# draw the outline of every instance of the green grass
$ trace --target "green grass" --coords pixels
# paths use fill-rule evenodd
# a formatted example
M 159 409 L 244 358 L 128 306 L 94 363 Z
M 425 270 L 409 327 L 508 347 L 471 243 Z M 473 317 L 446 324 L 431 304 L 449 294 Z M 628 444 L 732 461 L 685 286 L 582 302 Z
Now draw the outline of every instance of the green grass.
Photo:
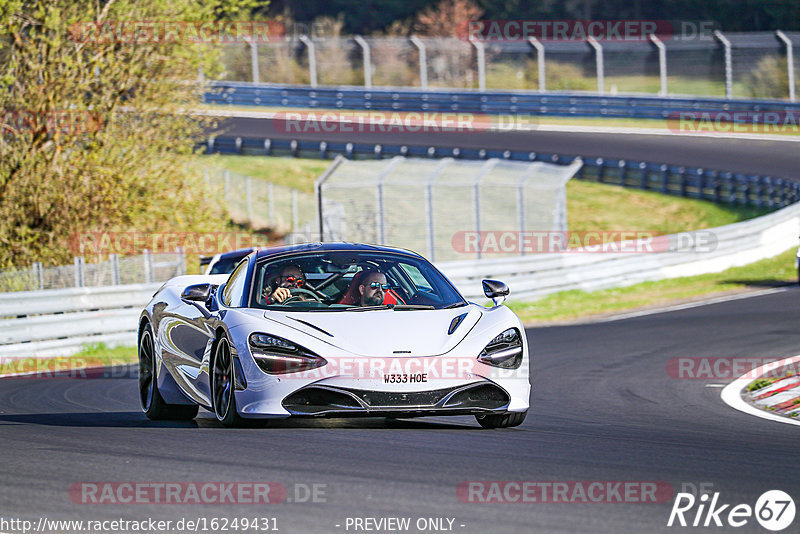
M 731 268 L 722 272 L 636 284 L 631 286 L 588 292 L 575 290 L 556 293 L 534 302 L 509 301 L 509 305 L 525 323 L 570 320 L 604 314 L 621 312 L 643 307 L 667 304 L 671 302 L 732 291 L 785 285 L 796 281 L 797 274 L 794 265 L 795 247 L 775 257 L 766 259 L 744 266 Z
M 24 358 L 9 360 L 3 359 L 0 365 L 0 375 L 13 373 L 17 374 L 34 372 L 43 374 L 58 373 L 66 373 L 80 369 L 102 366 L 112 366 L 125 365 L 137 362 L 137 347 L 116 347 L 110 348 L 101 343 L 84 346 L 81 351 L 71 356 L 43 358 Z

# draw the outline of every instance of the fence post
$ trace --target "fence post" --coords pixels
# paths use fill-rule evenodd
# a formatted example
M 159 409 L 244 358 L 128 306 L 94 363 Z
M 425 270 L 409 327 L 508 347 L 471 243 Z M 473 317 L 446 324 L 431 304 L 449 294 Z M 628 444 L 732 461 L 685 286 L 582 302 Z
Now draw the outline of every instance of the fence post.
M 111 271 L 112 285 L 121 285 L 120 276 L 119 263 L 119 259 L 117 254 L 110 254 L 109 258 L 111 266 Z
M 725 66 L 725 73 L 726 95 L 726 99 L 732 99 L 732 67 L 731 44 L 729 40 L 718 30 L 714 30 L 714 35 L 720 42 L 723 46 L 724 50 Z
M 274 201 L 274 185 L 271 181 L 268 184 L 268 206 L 269 226 L 274 229 L 275 220 L 274 215 L 275 206 Z
M 596 64 L 598 88 L 598 92 L 600 95 L 604 94 L 604 61 L 602 45 L 593 37 L 590 35 L 587 39 L 587 43 L 594 49 L 596 57 Z
M 153 275 L 152 256 L 149 250 L 145 249 L 142 256 L 143 260 L 144 273 L 145 283 L 153 283 Z
M 292 231 L 293 233 L 297 232 L 299 225 L 298 200 L 298 193 L 296 189 L 292 189 L 291 195 L 292 209 Z
M 378 175 L 376 181 L 376 216 L 378 245 L 383 245 L 385 242 L 385 222 L 384 205 L 383 182 L 393 171 L 396 166 L 406 158 L 400 156 L 395 156 Z
M 298 38 L 302 43 L 306 45 L 308 52 L 309 68 L 310 84 L 312 88 L 317 87 L 317 68 L 316 63 L 315 48 L 314 44 L 310 38 L 306 35 L 302 35 Z
M 667 79 L 667 72 L 666 49 L 664 44 L 656 34 L 650 34 L 650 39 L 655 46 L 657 47 L 659 55 L 660 88 L 659 95 L 662 96 L 667 96 L 668 92 Z
M 484 44 L 471 37 L 470 41 L 476 49 L 477 53 L 478 72 L 479 84 L 479 91 L 486 91 L 485 55 Z
M 178 263 L 176 276 L 186 275 L 186 259 L 185 248 L 181 246 L 176 248 L 176 253 L 178 256 Z
M 259 83 L 260 79 L 259 73 L 258 56 L 258 51 L 257 44 L 255 40 L 251 40 L 249 44 L 250 44 L 251 57 L 251 63 L 252 83 Z
M 74 277 L 75 287 L 84 287 L 84 272 L 83 268 L 84 262 L 84 258 L 75 256 L 74 259 Z
M 477 259 L 481 259 L 481 255 L 480 244 L 481 240 L 480 236 L 481 229 L 480 206 L 480 185 L 482 180 L 497 164 L 499 160 L 497 159 L 488 159 L 479 170 L 475 176 L 473 183 L 473 203 L 475 222 L 475 231 L 478 237 Z
M 44 290 L 43 271 L 43 266 L 41 262 L 33 262 L 33 268 L 34 276 L 36 280 L 37 288 L 40 290 Z
M 427 68 L 426 47 L 421 39 L 415 35 L 412 35 L 409 40 L 417 47 L 419 55 L 420 84 L 422 89 L 428 89 Z
M 372 86 L 371 69 L 372 71 L 370 47 L 369 43 L 360 35 L 357 35 L 353 37 L 355 41 L 362 49 L 363 65 L 364 75 L 364 88 L 371 88 Z
M 247 217 L 252 227 L 253 223 L 253 214 L 252 191 L 252 179 L 249 175 L 245 177 L 246 193 L 246 201 Z
M 539 92 L 546 92 L 546 75 L 545 52 L 544 46 L 542 44 L 536 37 L 530 37 L 528 40 L 531 45 L 537 50 L 537 62 L 539 82 Z
M 789 86 L 789 96 L 791 101 L 795 103 L 796 97 L 796 84 L 794 71 L 793 52 L 793 48 L 792 41 L 787 37 L 783 31 L 777 29 L 776 33 L 777 37 L 786 45 L 787 66 Z

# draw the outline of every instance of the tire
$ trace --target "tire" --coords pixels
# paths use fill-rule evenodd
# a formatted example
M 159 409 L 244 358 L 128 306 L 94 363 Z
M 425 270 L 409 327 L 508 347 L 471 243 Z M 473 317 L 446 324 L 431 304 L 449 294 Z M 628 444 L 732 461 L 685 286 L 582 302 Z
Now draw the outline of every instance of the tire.
M 156 359 L 151 326 L 147 322 L 141 335 L 138 349 L 139 363 L 139 380 L 138 378 L 140 406 L 147 417 L 152 420 L 190 420 L 196 417 L 199 409 L 199 405 L 179 405 L 169 404 L 164 401 L 159 392 L 156 377 Z
M 527 415 L 527 411 L 523 412 L 511 412 L 504 414 L 496 414 L 481 416 L 476 416 L 477 422 L 484 428 L 490 429 L 516 427 L 523 423 Z
M 238 414 L 235 399 L 235 368 L 230 349 L 230 344 L 224 333 L 217 343 L 211 368 L 212 402 L 215 415 L 224 426 L 229 427 L 244 426 L 245 420 Z

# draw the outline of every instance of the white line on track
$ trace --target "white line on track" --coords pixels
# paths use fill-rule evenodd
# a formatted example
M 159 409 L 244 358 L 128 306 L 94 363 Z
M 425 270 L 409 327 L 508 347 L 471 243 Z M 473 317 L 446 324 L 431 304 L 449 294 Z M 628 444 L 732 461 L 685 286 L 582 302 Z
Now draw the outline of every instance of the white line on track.
M 753 376 L 760 376 L 768 366 L 771 369 L 780 368 L 790 364 L 800 362 L 800 354 L 777 362 L 768 363 L 752 371 L 728 384 L 721 392 L 721 397 L 724 402 L 734 409 L 762 418 L 789 424 L 800 426 L 800 421 L 765 411 L 749 404 L 741 398 L 741 390 L 754 380 Z

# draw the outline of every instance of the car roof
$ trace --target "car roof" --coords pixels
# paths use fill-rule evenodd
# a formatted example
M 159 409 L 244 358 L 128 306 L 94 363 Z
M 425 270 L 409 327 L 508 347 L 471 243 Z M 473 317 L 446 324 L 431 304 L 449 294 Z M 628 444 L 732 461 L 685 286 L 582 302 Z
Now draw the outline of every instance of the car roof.
M 219 254 L 219 259 L 227 259 L 233 257 L 244 257 L 248 255 L 257 249 L 254 247 L 245 248 L 236 250 L 223 253 Z
M 335 251 L 387 253 L 401 254 L 418 258 L 425 259 L 416 252 L 404 249 L 368 244 L 341 242 L 316 242 L 280 247 L 261 249 L 256 254 L 256 259 L 264 258 L 299 252 L 318 252 Z

